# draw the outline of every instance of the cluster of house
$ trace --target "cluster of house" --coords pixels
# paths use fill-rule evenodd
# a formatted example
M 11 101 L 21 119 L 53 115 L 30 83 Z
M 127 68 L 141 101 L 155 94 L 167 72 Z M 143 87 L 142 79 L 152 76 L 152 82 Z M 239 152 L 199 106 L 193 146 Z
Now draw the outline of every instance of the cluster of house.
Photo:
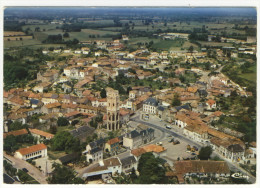
M 14 157 L 24 160 L 27 160 L 40 158 L 47 157 L 47 147 L 45 144 L 41 143 L 43 140 L 51 140 L 54 136 L 55 135 L 36 129 L 30 129 L 30 127 L 27 131 L 27 129 L 22 129 L 14 131 L 11 131 L 7 133 L 4 133 L 3 138 L 5 138 L 10 135 L 16 136 L 30 134 L 36 138 L 37 138 L 38 144 L 36 145 L 29 146 L 25 148 L 21 148 L 16 151 Z
M 203 161 L 189 160 L 187 161 L 175 161 L 174 163 L 173 170 L 171 171 L 166 172 L 166 176 L 171 177 L 177 177 L 179 185 L 185 183 L 193 177 L 206 178 L 215 178 L 219 181 L 224 180 L 230 177 L 231 173 L 227 163 L 224 161 Z
M 155 138 L 154 135 L 154 129 L 148 127 L 143 125 L 139 125 L 137 129 L 129 132 L 121 136 L 111 139 L 106 142 L 103 138 L 97 140 L 89 143 L 86 147 L 86 150 L 82 153 L 86 155 L 86 161 L 92 163 L 96 163 L 103 160 L 103 154 L 104 152 L 108 152 L 113 155 L 118 153 L 121 148 L 124 147 L 122 148 L 134 149 L 144 144 L 146 144 L 150 142 Z
M 251 157 L 246 150 L 246 146 L 240 139 L 242 133 L 237 132 L 234 134 L 229 131 L 216 130 L 216 128 L 210 125 L 213 122 L 219 120 L 220 116 L 225 114 L 219 110 L 216 100 L 214 100 L 215 90 L 222 93 L 224 97 L 228 97 L 234 89 L 232 85 L 224 78 L 212 76 L 209 83 L 201 82 L 200 81 L 188 87 L 177 87 L 173 89 L 168 89 L 157 91 L 154 95 L 143 102 L 143 117 L 147 118 L 149 114 L 155 115 L 162 119 L 171 123 L 183 131 L 183 134 L 187 137 L 197 142 L 207 145 L 211 145 L 214 150 L 222 156 L 231 161 L 244 162 L 248 161 Z M 182 105 L 178 106 L 172 106 L 171 102 L 176 94 L 177 94 Z M 203 97 L 205 102 L 200 102 Z M 215 86 L 219 82 L 219 87 Z M 253 149 L 249 152 L 252 153 Z
M 166 150 L 164 147 L 152 144 L 148 145 L 147 145 L 140 148 L 132 149 L 130 154 L 129 155 L 122 158 L 117 157 L 113 157 L 108 159 L 103 160 L 103 159 L 98 160 L 93 166 L 84 173 L 82 177 L 86 179 L 90 179 L 96 177 L 102 177 L 111 174 L 112 176 L 116 176 L 121 173 L 130 174 L 133 170 L 138 173 L 137 169 L 138 165 L 138 162 L 142 154 L 149 152 L 152 152 L 155 157 L 161 156 L 165 156 Z M 100 144 L 100 140 L 95 142 L 91 143 L 92 146 L 97 148 L 98 144 Z

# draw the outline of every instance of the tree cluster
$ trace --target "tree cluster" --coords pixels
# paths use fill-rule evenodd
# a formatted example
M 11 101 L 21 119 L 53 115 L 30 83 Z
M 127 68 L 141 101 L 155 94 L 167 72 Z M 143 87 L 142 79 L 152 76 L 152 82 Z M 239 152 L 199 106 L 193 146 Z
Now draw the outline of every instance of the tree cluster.
M 76 152 L 80 151 L 80 141 L 76 138 L 73 137 L 69 132 L 63 131 L 58 133 L 57 133 L 51 141 L 51 149 L 54 151 L 65 151 L 67 153 Z
M 84 180 L 78 177 L 76 177 L 76 173 L 71 169 L 65 166 L 59 165 L 61 164 L 54 163 L 53 166 L 54 169 L 52 174 L 47 180 L 49 184 L 83 184 L 85 183 Z

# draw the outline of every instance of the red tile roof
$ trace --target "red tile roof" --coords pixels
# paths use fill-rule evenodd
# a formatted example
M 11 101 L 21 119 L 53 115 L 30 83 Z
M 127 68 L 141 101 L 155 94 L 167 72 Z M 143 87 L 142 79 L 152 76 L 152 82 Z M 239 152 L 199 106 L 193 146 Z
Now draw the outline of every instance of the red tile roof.
M 17 152 L 21 153 L 23 155 L 29 154 L 34 152 L 42 150 L 47 149 L 47 146 L 44 144 L 37 144 L 39 145 L 34 145 L 27 148 L 22 148 L 16 151 Z
M 28 134 L 28 131 L 25 129 L 21 129 L 19 130 L 13 131 L 6 133 L 5 132 L 3 136 L 5 139 L 8 135 L 12 135 L 16 136 L 26 134 Z
M 111 145 L 116 143 L 120 141 L 119 140 L 117 136 L 116 138 L 111 139 L 106 142 L 110 145 Z
M 48 139 L 50 139 L 54 137 L 54 135 L 50 133 L 45 132 L 37 129 L 29 129 L 29 131 L 33 134 L 35 134 L 46 137 Z

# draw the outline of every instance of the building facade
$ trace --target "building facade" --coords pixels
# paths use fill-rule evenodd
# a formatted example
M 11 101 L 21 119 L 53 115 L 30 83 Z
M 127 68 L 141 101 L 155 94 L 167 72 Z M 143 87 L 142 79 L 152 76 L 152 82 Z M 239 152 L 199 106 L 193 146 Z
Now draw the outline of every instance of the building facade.
M 15 157 L 23 160 L 37 159 L 38 158 L 47 157 L 47 146 L 44 144 L 36 144 L 38 145 L 34 145 L 26 148 L 22 148 L 16 151 L 15 153 Z

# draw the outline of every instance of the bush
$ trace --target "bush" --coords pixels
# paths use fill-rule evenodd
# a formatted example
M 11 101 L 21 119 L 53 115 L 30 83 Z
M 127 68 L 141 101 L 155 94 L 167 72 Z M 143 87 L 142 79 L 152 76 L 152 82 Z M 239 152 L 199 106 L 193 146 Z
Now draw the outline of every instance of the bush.
M 63 117 L 59 117 L 57 122 L 58 126 L 65 126 L 69 125 L 69 120 L 68 122 L 67 118 Z

